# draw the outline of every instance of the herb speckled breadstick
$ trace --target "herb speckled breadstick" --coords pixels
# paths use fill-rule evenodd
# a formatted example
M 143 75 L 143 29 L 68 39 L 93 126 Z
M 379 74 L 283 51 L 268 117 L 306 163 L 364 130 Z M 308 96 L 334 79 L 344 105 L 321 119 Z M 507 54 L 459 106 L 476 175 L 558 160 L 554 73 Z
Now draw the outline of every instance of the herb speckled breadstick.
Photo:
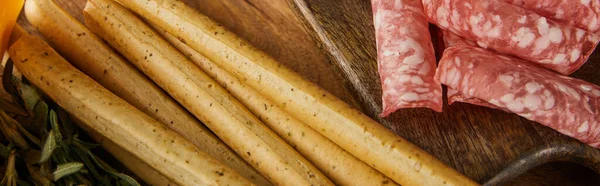
M 257 172 L 192 115 L 174 100 L 170 96 L 127 61 L 115 52 L 97 36 L 76 19 L 68 14 L 51 0 L 28 0 L 25 5 L 25 13 L 29 22 L 36 27 L 39 31 L 57 51 L 67 58 L 69 62 L 108 89 L 142 111 L 176 132 L 224 164 L 232 168 L 257 185 L 270 185 L 269 181 Z
M 371 186 L 380 185 L 396 185 L 390 179 L 350 154 L 293 116 L 274 104 L 273 102 L 242 82 L 234 76 L 171 35 L 159 28 L 155 27 L 155 29 L 198 66 L 204 70 L 210 76 L 225 87 L 228 91 L 244 104 L 268 126 L 291 145 L 295 147 L 298 151 L 338 185 L 367 185 Z
M 217 161 L 185 139 L 110 92 L 92 79 L 73 67 L 46 43 L 36 36 L 27 35 L 22 37 L 10 47 L 9 53 L 16 67 L 28 80 L 39 88 L 59 105 L 76 118 L 80 120 L 90 128 L 115 141 L 119 146 L 128 151 L 167 177 L 182 185 L 252 185 L 252 183 L 234 171 Z
M 402 185 L 473 185 L 477 184 L 421 149 L 387 129 L 383 126 L 316 85 L 308 81 L 289 69 L 283 66 L 274 59 L 214 21 L 178 0 L 117 0 L 123 5 L 165 30 L 188 45 L 262 94 L 272 100 L 279 106 L 350 153 L 398 183 Z
M 277 185 L 331 185 L 330 181 L 322 173 L 259 120 L 240 103 L 216 82 L 172 46 L 145 23 L 119 4 L 111 0 L 90 0 L 83 11 L 88 27 L 106 40 L 159 85 L 204 123 L 218 136 L 257 170 Z

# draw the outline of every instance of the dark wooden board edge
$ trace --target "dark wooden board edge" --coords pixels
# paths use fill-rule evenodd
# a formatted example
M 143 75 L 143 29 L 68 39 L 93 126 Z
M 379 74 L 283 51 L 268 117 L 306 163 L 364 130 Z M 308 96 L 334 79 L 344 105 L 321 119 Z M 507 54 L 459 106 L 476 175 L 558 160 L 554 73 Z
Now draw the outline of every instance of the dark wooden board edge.
M 597 173 L 600 174 L 600 151 L 585 144 L 574 142 L 569 143 L 550 143 L 534 148 L 509 164 L 506 168 L 498 173 L 484 184 L 485 186 L 504 185 L 521 175 L 530 170 L 541 165 L 553 162 L 569 162 L 578 164 L 588 168 Z

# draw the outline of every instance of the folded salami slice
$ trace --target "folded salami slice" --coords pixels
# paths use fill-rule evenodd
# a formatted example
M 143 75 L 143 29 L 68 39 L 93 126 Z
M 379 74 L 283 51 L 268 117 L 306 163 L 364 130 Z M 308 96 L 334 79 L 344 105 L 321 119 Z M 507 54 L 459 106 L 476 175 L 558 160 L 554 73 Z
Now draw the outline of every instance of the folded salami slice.
M 540 15 L 551 19 L 561 23 L 570 25 L 592 32 L 597 33 L 600 29 L 600 1 L 594 0 L 503 0 L 509 3 L 535 12 Z
M 458 45 L 477 46 L 477 43 L 469 40 L 467 40 L 453 33 L 446 30 L 442 30 L 443 40 L 445 48 L 447 48 Z
M 436 61 L 427 19 L 423 12 L 421 1 L 407 0 L 398 0 L 394 1 L 382 0 L 372 0 L 372 8 L 374 16 L 374 21 L 377 45 L 377 55 L 378 66 L 382 87 L 383 96 L 382 94 L 383 111 L 381 116 L 386 116 L 400 108 L 411 108 L 422 107 L 429 108 L 435 111 L 441 112 L 442 108 L 442 96 L 441 85 L 435 82 L 433 77 L 435 73 Z
M 487 107 L 499 109 L 494 105 L 480 99 L 465 95 L 458 91 L 450 87 L 448 87 L 447 95 L 448 99 L 448 104 L 450 105 L 456 102 L 462 102 Z M 457 45 L 474 46 L 478 46 L 475 42 L 467 40 L 457 35 L 445 30 L 442 30 L 443 41 L 445 48 L 449 48 Z
M 507 3 L 503 1 L 491 0 L 423 0 L 425 12 L 431 22 L 437 25 L 469 40 L 476 41 L 479 46 L 492 49 L 498 52 L 515 56 L 535 63 L 563 74 L 570 74 L 579 68 L 587 59 L 594 49 L 600 38 L 596 35 L 575 27 L 559 24 L 549 20 L 531 11 Z
M 528 63 L 520 59 L 499 55 L 484 49 L 469 46 L 459 45 L 445 50 L 436 73 L 436 80 L 466 95 L 483 100 L 498 107 L 542 124 L 597 148 L 600 147 L 600 87 L 591 83 L 558 74 Z

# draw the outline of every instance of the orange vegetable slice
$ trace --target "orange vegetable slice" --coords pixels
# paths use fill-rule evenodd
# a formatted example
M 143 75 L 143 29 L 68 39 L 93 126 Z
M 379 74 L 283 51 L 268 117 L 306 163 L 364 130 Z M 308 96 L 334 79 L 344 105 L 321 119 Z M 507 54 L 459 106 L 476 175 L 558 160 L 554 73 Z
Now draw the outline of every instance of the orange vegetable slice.
M 0 60 L 3 60 L 7 48 L 7 44 L 10 37 L 10 35 L 15 24 L 19 14 L 23 6 L 24 0 L 0 0 Z

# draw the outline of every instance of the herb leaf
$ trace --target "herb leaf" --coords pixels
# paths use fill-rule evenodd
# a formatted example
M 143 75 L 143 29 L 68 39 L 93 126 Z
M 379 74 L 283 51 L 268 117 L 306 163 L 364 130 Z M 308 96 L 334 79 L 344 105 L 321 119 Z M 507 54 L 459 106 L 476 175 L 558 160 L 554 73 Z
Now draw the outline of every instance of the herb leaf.
M 108 173 L 114 176 L 119 178 L 124 181 L 128 185 L 135 186 L 139 186 L 140 184 L 134 179 L 124 174 L 120 173 L 118 173 L 115 169 L 111 167 L 106 163 L 94 155 L 90 153 L 89 152 L 90 157 L 96 162 L 99 167 Z
M 39 101 L 34 108 L 33 113 L 32 124 L 34 129 L 36 129 L 35 133 L 39 134 L 39 136 L 46 136 L 47 134 L 48 112 L 49 109 L 47 104 L 43 101 Z
M 39 163 L 43 163 L 50 159 L 51 156 L 57 146 L 56 140 L 56 136 L 54 132 L 55 131 L 50 131 L 42 149 L 41 157 L 40 158 Z
M 54 181 L 56 181 L 65 176 L 67 176 L 77 172 L 83 168 L 84 166 L 84 164 L 79 162 L 72 162 L 70 163 L 66 163 L 58 165 L 56 170 L 52 173 L 52 177 Z
M 57 108 L 56 111 L 56 113 L 58 117 L 59 122 L 61 125 L 61 129 L 63 129 L 63 133 L 65 137 L 65 141 L 69 146 L 73 140 L 76 130 L 71 122 L 69 117 L 66 111 L 61 108 Z
M 21 82 L 20 85 L 21 94 L 26 108 L 28 111 L 33 112 L 33 109 L 34 107 L 41 98 L 40 97 L 35 87 L 25 84 Z
M 125 174 L 113 172 L 108 172 L 111 174 L 114 176 L 115 176 L 126 182 L 128 185 L 135 186 L 140 186 L 140 185 L 136 180 L 129 176 Z
M 91 153 L 88 153 L 88 154 L 95 163 L 102 169 L 107 172 L 116 172 L 116 170 L 111 167 L 103 161 Z
M 81 145 L 87 149 L 92 149 L 97 147 L 101 147 L 101 144 L 94 143 L 90 143 L 79 140 L 81 139 L 75 138 L 74 137 L 74 141 L 77 141 L 78 144 Z
M 88 153 L 92 153 L 87 148 L 78 142 L 80 140 L 75 140 L 73 144 L 74 146 L 73 150 L 83 161 L 88 169 L 89 169 L 93 177 L 98 180 L 105 185 L 109 185 L 110 184 L 108 180 L 106 180 L 106 177 L 103 177 L 99 174 L 97 169 L 93 162 L 89 160 Z
M 58 117 L 55 111 L 54 110 L 50 110 L 49 120 L 50 120 L 51 127 L 52 129 L 50 130 L 54 131 L 57 138 L 58 139 L 62 139 L 62 136 L 60 132 L 60 126 L 58 121 Z

